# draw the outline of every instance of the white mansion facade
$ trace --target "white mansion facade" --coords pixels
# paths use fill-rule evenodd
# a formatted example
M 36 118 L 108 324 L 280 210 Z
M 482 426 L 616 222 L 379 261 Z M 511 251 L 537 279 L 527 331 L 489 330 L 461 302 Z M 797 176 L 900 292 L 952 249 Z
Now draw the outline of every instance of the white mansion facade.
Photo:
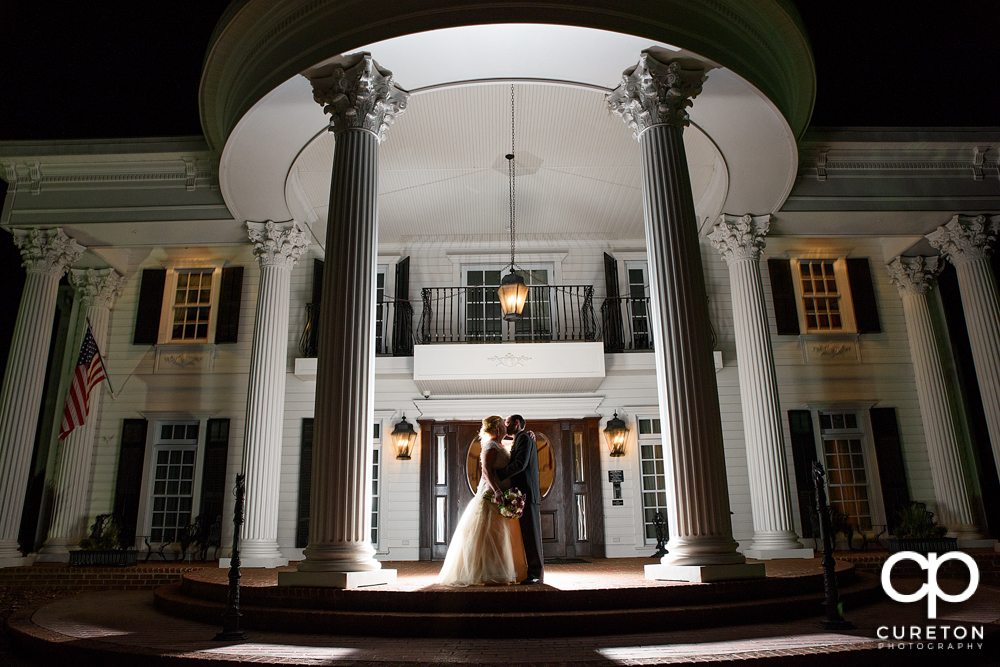
M 439 16 L 441 23 L 319 39 L 318 34 L 356 9 L 326 7 L 303 18 L 299 4 L 249 1 L 222 19 L 207 57 L 200 95 L 205 137 L 0 143 L 7 193 L 0 220 L 21 251 L 27 276 L 0 399 L 0 565 L 65 560 L 99 514 L 112 514 L 134 546 L 176 544 L 197 516 L 222 517 L 223 545 L 231 543 L 234 479 L 247 474 L 244 566 L 298 565 L 305 583 L 332 573 L 378 571 L 378 561 L 442 559 L 459 513 L 475 489 L 478 420 L 490 414 L 522 413 L 538 437 L 543 489 L 543 537 L 546 557 L 648 557 L 656 547 L 656 513 L 665 516 L 670 540 L 662 567 L 680 578 L 760 576 L 744 558 L 811 557 L 816 533 L 811 465 L 825 465 L 830 499 L 860 534 L 888 536 L 899 508 L 920 501 L 967 547 L 991 546 L 1000 534 L 1000 263 L 990 251 L 1000 230 L 1000 130 L 806 129 L 815 77 L 801 29 L 778 2 L 744 1 L 714 29 L 745 39 L 726 48 L 692 36 L 707 28 L 658 32 L 636 15 L 620 26 L 526 15 L 506 25 Z M 524 316 L 514 325 L 501 320 L 496 290 L 510 255 L 507 162 L 511 82 L 517 110 L 517 265 L 530 289 Z M 59 424 L 88 321 L 112 382 L 93 390 L 87 423 L 59 441 Z M 404 417 L 419 432 L 411 450 L 397 449 L 391 434 Z M 624 449 L 612 451 L 605 430 L 615 415 L 629 426 Z M 523 58 L 485 57 L 493 44 L 514 42 Z

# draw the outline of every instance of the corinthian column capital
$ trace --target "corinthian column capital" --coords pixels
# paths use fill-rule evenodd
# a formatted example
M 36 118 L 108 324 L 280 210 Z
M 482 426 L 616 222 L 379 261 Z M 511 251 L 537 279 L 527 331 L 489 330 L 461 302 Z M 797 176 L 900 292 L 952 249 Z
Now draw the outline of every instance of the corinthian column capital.
M 397 116 L 405 111 L 409 94 L 394 83 L 391 71 L 381 68 L 366 51 L 341 58 L 336 62 L 306 70 L 303 74 L 312 83 L 314 100 L 324 108 L 324 112 L 330 115 L 330 131 L 337 133 L 350 129 L 362 129 L 371 132 L 383 142 L 387 130 Z
M 127 282 L 125 278 L 112 268 L 98 270 L 90 268 L 91 269 L 73 269 L 70 273 L 70 281 L 77 289 L 81 297 L 84 306 L 89 307 L 102 305 L 110 310 L 121 293 L 121 291 Z
M 761 252 L 765 245 L 764 238 L 769 229 L 770 214 L 755 216 L 748 214 L 741 216 L 724 215 L 708 236 L 714 246 L 728 263 L 745 259 L 759 260 Z
M 641 53 L 638 64 L 623 71 L 621 84 L 606 97 L 610 111 L 621 117 L 637 138 L 649 127 L 662 124 L 683 128 L 689 124 L 689 116 L 686 109 L 692 105 L 691 99 L 702 92 L 702 84 L 706 78 L 704 66 L 694 59 L 675 59 L 661 63 L 647 50 Z
M 987 216 L 983 215 L 973 216 L 955 215 L 950 222 L 926 236 L 931 245 L 941 251 L 951 263 L 957 265 L 984 258 L 990 253 L 992 244 L 1000 230 L 1000 215 Z
M 262 268 L 269 266 L 276 266 L 291 269 L 309 245 L 308 237 L 295 221 L 280 223 L 269 221 L 261 223 L 247 221 L 249 239 L 254 243 L 253 252 Z
M 943 263 L 939 262 L 939 257 L 935 256 L 925 257 L 921 256 L 911 257 L 905 257 L 899 256 L 886 265 L 892 281 L 903 294 L 926 294 L 931 288 L 933 279 L 938 275 L 943 267 Z
M 22 264 L 28 274 L 50 274 L 61 277 L 68 267 L 80 258 L 86 249 L 63 232 L 61 228 L 33 229 L 12 229 L 14 240 L 22 255 Z

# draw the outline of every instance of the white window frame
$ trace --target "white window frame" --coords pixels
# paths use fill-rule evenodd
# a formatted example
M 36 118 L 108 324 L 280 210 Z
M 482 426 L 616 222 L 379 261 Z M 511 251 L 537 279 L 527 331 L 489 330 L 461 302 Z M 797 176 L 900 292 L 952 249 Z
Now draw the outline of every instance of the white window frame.
M 148 425 L 143 467 L 143 482 L 141 490 L 137 526 L 136 548 L 144 548 L 141 537 L 150 536 L 153 510 L 153 497 L 156 456 L 159 446 L 164 443 L 159 442 L 162 425 L 170 423 L 197 423 L 199 427 L 195 452 L 195 467 L 194 471 L 191 518 L 192 522 L 199 512 L 201 501 L 201 490 L 204 465 L 205 444 L 207 436 L 208 420 L 212 415 L 207 414 L 177 413 L 147 413 L 142 415 L 147 421 Z
M 204 345 L 214 342 L 217 324 L 220 295 L 222 269 L 226 264 L 225 260 L 177 260 L 165 264 L 166 274 L 163 297 L 161 306 L 160 327 L 158 335 L 158 344 L 165 345 Z M 204 270 L 213 269 L 211 299 L 209 307 L 209 320 L 207 336 L 203 339 L 176 340 L 172 338 L 173 315 L 177 286 L 178 274 L 190 271 Z
M 831 256 L 831 253 L 813 255 L 802 255 L 790 259 L 793 287 L 796 299 L 796 307 L 800 332 L 805 335 L 832 335 L 857 333 L 857 328 L 846 264 L 846 256 Z M 839 305 L 842 324 L 841 329 L 809 329 L 807 325 L 804 300 L 805 296 L 802 288 L 800 262 L 814 262 L 817 261 L 832 261 L 834 265 L 834 272 L 838 287 Z
M 499 270 L 502 278 L 507 266 L 494 263 L 461 264 L 461 287 L 468 287 L 468 271 L 490 271 Z M 517 269 L 527 271 L 548 271 L 548 285 L 557 285 L 555 278 L 555 267 L 552 263 L 540 262 L 518 263 Z M 466 298 L 464 292 L 459 299 L 459 307 L 461 315 L 459 319 L 459 332 L 462 337 L 467 337 Z M 551 331 L 556 331 L 558 327 L 558 321 L 554 290 L 549 291 L 549 319 Z M 514 327 L 501 323 L 501 343 L 515 342 L 516 334 Z
M 379 553 L 380 544 L 385 543 L 385 529 L 384 520 L 386 515 L 383 511 L 385 502 L 386 476 L 383 440 L 384 442 L 384 420 L 376 417 L 373 422 L 371 451 L 372 453 L 369 488 L 373 499 L 378 498 L 378 508 L 374 509 L 374 502 L 371 511 L 371 517 L 378 517 L 377 528 L 373 522 L 371 531 L 378 537 L 371 540 L 373 548 Z M 376 453 L 378 458 L 378 477 L 374 475 L 375 465 L 374 461 Z
M 636 492 L 639 497 L 638 507 L 641 544 L 645 547 L 649 545 L 656 545 L 657 541 L 655 536 L 651 538 L 646 536 L 646 526 L 645 513 L 647 509 L 645 502 L 645 494 L 642 464 L 643 460 L 641 450 L 642 444 L 658 444 L 663 446 L 663 423 L 658 413 L 636 413 L 634 425 L 636 436 L 636 459 L 639 463 L 636 478 Z M 660 423 L 660 433 L 652 433 L 644 435 L 640 433 L 640 423 L 644 420 L 649 420 L 652 426 L 654 420 Z M 665 471 L 667 453 L 664 446 L 661 461 L 664 468 L 663 476 L 664 486 L 663 493 L 667 495 L 666 500 L 670 501 L 667 488 Z M 660 508 L 658 503 L 655 511 L 663 511 L 666 519 L 666 507 Z M 654 489 L 653 493 L 660 492 Z
M 872 525 L 883 525 L 887 524 L 875 448 L 869 411 L 876 403 L 872 402 L 813 403 L 807 404 L 813 423 L 817 460 L 826 467 L 826 460 L 823 442 L 824 434 L 820 426 L 820 413 L 839 413 L 852 412 L 857 415 L 858 430 L 851 433 L 860 431 L 868 489 Z M 845 432 L 838 431 L 830 435 L 840 435 Z

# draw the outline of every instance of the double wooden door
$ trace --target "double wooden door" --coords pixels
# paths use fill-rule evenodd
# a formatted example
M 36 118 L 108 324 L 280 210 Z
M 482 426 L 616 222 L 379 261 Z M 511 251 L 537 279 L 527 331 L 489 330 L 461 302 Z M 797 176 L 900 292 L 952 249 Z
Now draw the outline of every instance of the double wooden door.
M 598 418 L 578 420 L 530 420 L 527 427 L 535 432 L 538 446 L 540 487 L 543 497 L 540 510 L 543 548 L 545 558 L 585 556 L 604 557 L 603 508 L 601 494 Z M 481 472 L 478 464 L 480 448 L 478 437 L 480 422 L 449 422 L 421 421 L 421 449 L 420 556 L 422 560 L 440 560 L 444 558 L 461 513 L 473 497 Z

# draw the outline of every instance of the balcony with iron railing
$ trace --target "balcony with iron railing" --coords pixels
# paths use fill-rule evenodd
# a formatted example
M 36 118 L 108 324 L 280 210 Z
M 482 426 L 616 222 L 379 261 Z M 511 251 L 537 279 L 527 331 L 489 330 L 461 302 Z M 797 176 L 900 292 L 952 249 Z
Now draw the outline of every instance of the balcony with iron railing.
M 375 356 L 385 356 L 406 357 L 413 355 L 413 309 L 409 301 L 397 299 L 387 296 L 383 296 L 376 300 L 375 311 Z M 317 357 L 319 336 L 318 319 L 318 310 L 313 303 L 307 303 L 306 308 L 306 323 L 299 340 L 299 353 L 306 358 L 313 358 Z

